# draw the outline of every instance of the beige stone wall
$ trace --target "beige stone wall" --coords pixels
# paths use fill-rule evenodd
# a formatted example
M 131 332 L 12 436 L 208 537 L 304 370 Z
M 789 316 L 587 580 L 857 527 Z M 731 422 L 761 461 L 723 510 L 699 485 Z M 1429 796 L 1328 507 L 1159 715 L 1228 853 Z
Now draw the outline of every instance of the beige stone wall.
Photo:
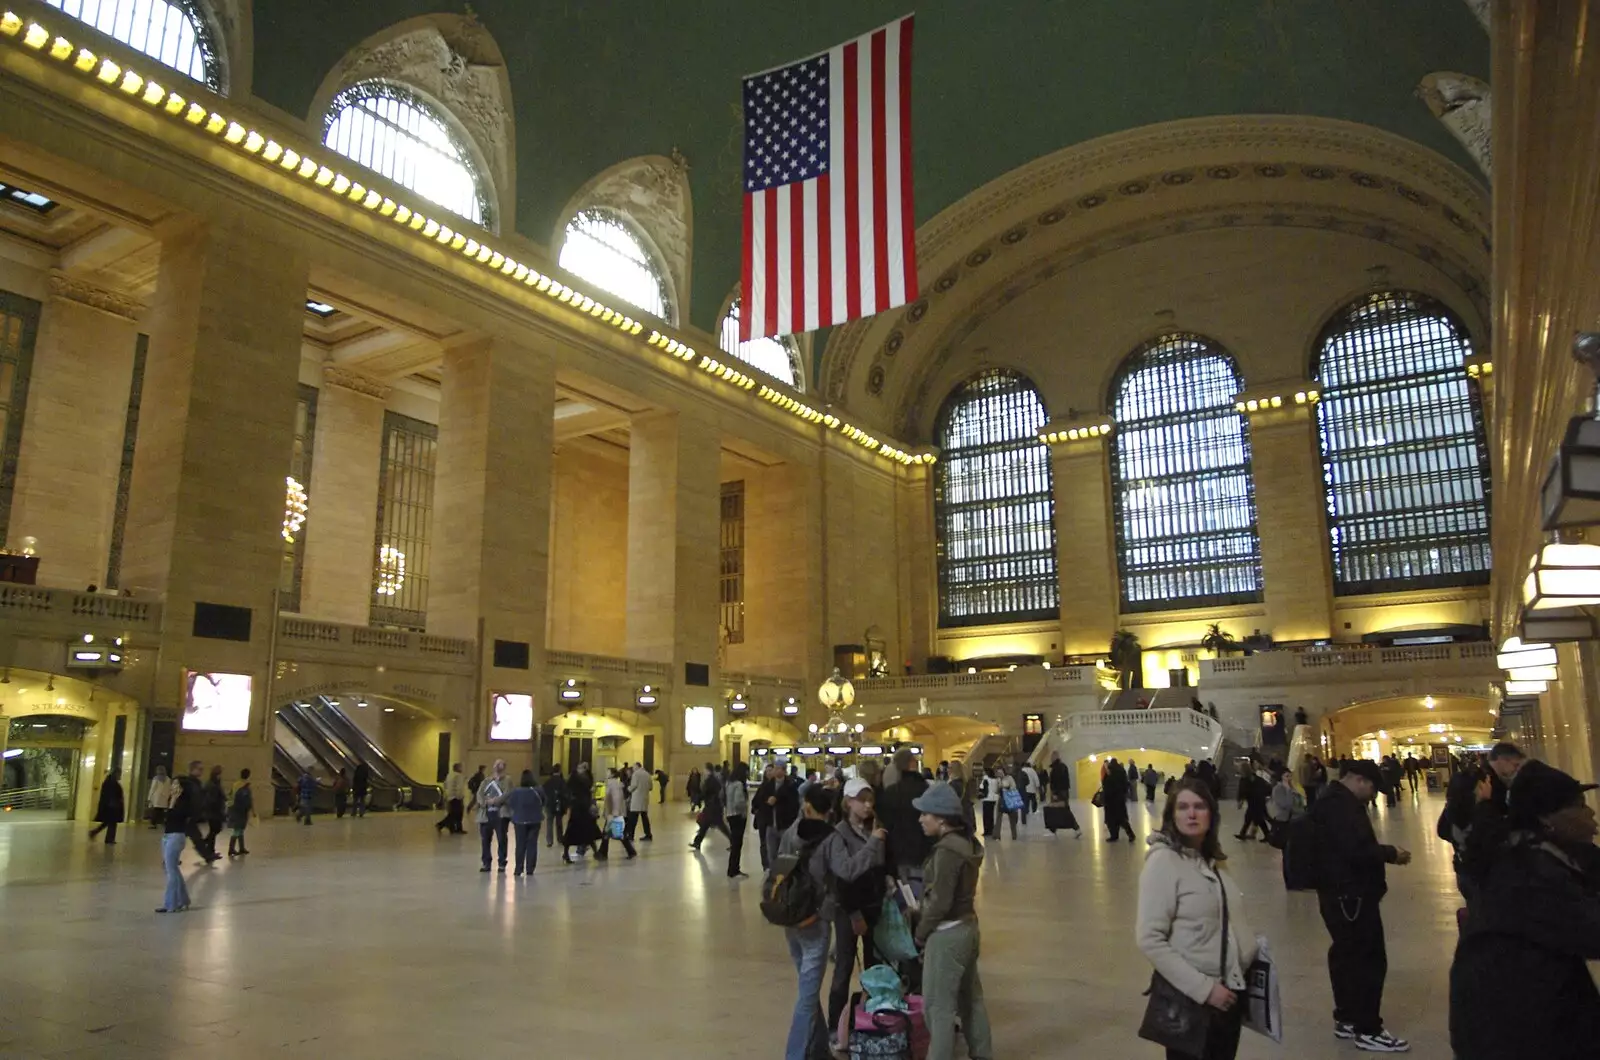
M 825 556 L 825 645 L 830 656 L 834 644 L 861 644 L 870 626 L 882 630 L 891 665 L 903 659 L 906 640 L 900 620 L 898 536 L 897 532 L 897 485 L 895 473 L 830 444 L 822 453 L 821 502 Z
M 809 679 L 823 646 L 819 616 L 821 558 L 818 545 L 815 476 L 810 467 L 787 463 L 767 467 L 745 466 L 738 470 L 745 485 L 745 636 L 743 644 L 730 644 L 725 652 L 728 670 Z
M 325 377 L 318 393 L 302 576 L 301 613 L 312 618 L 362 625 L 368 622 L 373 591 L 373 560 L 386 388 L 345 372 Z
M 626 653 L 629 471 L 627 450 L 598 439 L 579 439 L 561 444 L 554 457 L 552 478 L 548 648 L 620 657 Z

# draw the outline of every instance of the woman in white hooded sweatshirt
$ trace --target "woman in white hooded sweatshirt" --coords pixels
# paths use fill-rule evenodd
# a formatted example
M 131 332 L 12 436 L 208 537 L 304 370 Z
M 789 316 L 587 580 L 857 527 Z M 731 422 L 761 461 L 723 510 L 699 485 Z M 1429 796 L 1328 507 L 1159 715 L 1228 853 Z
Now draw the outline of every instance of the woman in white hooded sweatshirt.
M 1191 777 L 1176 784 L 1168 798 L 1159 831 L 1149 837 L 1149 849 L 1141 876 L 1136 937 L 1138 946 L 1155 968 L 1178 992 L 1207 1007 L 1211 1020 L 1205 1046 L 1198 1060 L 1233 1060 L 1237 1052 L 1242 1018 L 1241 1003 L 1246 971 L 1255 959 L 1258 944 L 1247 920 L 1244 898 L 1222 867 L 1225 860 L 1218 841 L 1218 807 L 1207 784 Z M 1222 942 L 1225 892 L 1228 927 L 1226 946 Z M 1191 1060 L 1184 1054 L 1168 1049 L 1168 1060 Z

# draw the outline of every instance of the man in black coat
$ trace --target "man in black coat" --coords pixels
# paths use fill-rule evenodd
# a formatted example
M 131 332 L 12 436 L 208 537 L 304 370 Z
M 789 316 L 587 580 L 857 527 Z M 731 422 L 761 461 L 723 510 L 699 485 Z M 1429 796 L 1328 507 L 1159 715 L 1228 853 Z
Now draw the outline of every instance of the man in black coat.
M 358 764 L 353 771 L 351 787 L 354 804 L 353 808 L 354 816 L 361 817 L 365 815 L 370 786 L 371 770 L 367 763 L 363 761 Z
M 769 867 L 772 860 L 776 858 L 781 837 L 792 827 L 801 814 L 800 780 L 780 763 L 776 765 L 776 774 L 774 784 L 774 793 L 768 797 L 773 813 L 772 824 L 766 836 L 766 854 Z
M 1124 830 L 1130 844 L 1136 841 L 1129 819 L 1127 805 L 1128 785 L 1126 773 L 1113 757 L 1109 762 L 1101 787 L 1102 806 L 1110 842 L 1116 842 Z
M 1410 1045 L 1385 1030 L 1380 1010 L 1387 969 L 1386 944 L 1379 906 L 1386 891 L 1385 865 L 1406 865 L 1412 856 L 1406 850 L 1378 843 L 1367 809 L 1383 786 L 1385 780 L 1376 762 L 1360 760 L 1347 763 L 1340 777 L 1312 806 L 1318 855 L 1317 864 L 1319 907 L 1331 939 L 1328 963 L 1334 1001 L 1335 1037 L 1354 1040 L 1364 1051 L 1405 1052 Z
M 769 869 L 771 860 L 768 848 L 768 833 L 773 826 L 777 787 L 781 773 L 780 766 L 770 762 L 763 771 L 763 779 L 751 798 L 752 823 L 758 835 L 759 852 L 763 870 Z
M 118 828 L 125 818 L 125 801 L 123 789 L 120 783 L 120 769 L 112 768 L 103 782 L 100 790 L 96 814 L 94 820 L 99 823 L 88 832 L 91 839 L 96 838 L 103 829 L 107 834 L 105 845 L 115 845 Z
M 900 775 L 896 783 L 884 789 L 877 806 L 878 821 L 888 832 L 887 866 L 900 880 L 921 882 L 923 864 L 932 847 L 920 824 L 920 812 L 913 804 L 930 786 L 924 775 L 914 769 L 915 755 L 908 749 L 902 748 L 893 756 L 893 763 Z

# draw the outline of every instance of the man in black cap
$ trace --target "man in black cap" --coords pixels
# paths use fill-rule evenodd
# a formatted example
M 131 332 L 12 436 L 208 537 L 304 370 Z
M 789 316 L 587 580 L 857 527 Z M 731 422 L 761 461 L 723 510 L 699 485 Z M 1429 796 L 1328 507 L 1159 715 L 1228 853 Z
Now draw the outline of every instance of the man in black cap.
M 1386 892 L 1385 865 L 1409 863 L 1409 851 L 1378 843 L 1367 809 L 1384 784 L 1379 765 L 1366 759 L 1347 762 L 1340 777 L 1312 806 L 1318 854 L 1318 893 L 1321 915 L 1332 939 L 1327 961 L 1334 999 L 1335 1037 L 1353 1040 L 1360 1050 L 1372 1052 L 1409 1052 L 1409 1042 L 1386 1032 L 1380 1013 L 1387 968 L 1386 944 L 1378 905 Z

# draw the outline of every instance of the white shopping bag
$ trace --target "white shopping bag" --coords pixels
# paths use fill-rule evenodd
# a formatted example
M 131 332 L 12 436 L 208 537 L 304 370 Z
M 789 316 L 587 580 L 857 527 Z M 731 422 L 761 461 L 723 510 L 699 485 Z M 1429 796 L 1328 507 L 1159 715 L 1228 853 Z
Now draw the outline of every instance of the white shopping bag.
M 1279 977 L 1266 938 L 1258 937 L 1258 955 L 1246 972 L 1246 992 L 1243 1021 L 1243 1026 L 1281 1044 L 1283 1035 Z

